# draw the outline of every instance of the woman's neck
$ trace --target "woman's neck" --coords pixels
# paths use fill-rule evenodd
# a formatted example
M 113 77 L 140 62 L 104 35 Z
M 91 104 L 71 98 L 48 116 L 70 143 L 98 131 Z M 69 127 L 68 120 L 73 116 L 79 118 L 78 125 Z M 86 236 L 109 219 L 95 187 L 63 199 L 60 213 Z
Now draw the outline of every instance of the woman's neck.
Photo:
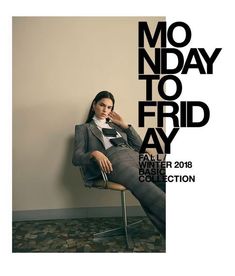
M 94 121 L 100 124 L 105 124 L 106 123 L 106 119 L 99 119 L 98 116 L 97 118 L 95 114 L 93 117 L 93 119 Z

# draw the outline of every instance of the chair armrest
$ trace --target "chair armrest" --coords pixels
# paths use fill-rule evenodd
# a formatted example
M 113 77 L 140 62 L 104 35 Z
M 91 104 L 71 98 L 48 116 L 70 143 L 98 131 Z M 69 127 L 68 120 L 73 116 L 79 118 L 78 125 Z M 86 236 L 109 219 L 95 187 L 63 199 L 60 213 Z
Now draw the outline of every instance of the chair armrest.
M 103 188 L 108 188 L 108 178 L 106 173 L 100 169 L 102 176 L 102 178 L 105 184 Z M 79 169 L 82 177 L 83 181 L 86 182 L 86 180 L 84 172 L 84 168 L 82 166 L 78 166 Z M 97 181 L 99 180 L 101 179 L 97 179 Z

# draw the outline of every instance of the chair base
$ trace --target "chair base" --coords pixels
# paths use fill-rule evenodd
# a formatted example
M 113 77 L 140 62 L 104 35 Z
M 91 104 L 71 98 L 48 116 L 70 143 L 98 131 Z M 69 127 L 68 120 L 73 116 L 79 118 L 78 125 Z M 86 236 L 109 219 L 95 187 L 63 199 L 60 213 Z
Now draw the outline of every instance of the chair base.
M 134 248 L 134 244 L 130 234 L 137 230 L 134 228 L 139 225 L 143 220 L 139 220 L 139 221 L 126 225 L 128 226 L 120 227 L 116 228 L 98 233 L 94 234 L 94 241 L 109 237 L 116 236 L 125 236 L 126 244 L 127 249 L 132 249 Z

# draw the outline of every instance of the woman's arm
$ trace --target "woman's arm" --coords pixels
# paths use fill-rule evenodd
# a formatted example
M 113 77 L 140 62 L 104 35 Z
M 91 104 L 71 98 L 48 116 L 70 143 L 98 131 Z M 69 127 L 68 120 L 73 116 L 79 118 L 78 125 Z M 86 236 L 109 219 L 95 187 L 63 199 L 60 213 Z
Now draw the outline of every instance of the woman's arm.
M 139 152 L 140 149 L 142 145 L 142 140 L 138 134 L 135 130 L 130 124 L 127 129 L 124 129 L 124 131 L 127 135 L 128 144 L 135 150 Z
M 97 163 L 101 169 L 102 170 L 107 173 L 110 173 L 113 169 L 112 170 L 112 165 L 108 158 L 101 152 L 97 150 L 89 151 L 87 144 L 88 134 L 87 135 L 87 130 L 85 125 L 77 125 L 75 128 L 75 132 L 74 149 L 72 163 L 76 166 L 94 166 L 94 162 L 98 162 Z
M 91 153 L 91 156 L 95 158 L 95 159 L 102 171 L 106 172 L 104 173 L 109 173 L 113 171 L 112 164 L 110 161 L 102 152 L 96 150 Z
M 128 144 L 134 149 L 137 151 L 139 151 L 141 147 L 142 143 L 142 140 L 138 134 L 132 126 L 125 123 L 123 118 L 117 113 L 115 112 L 111 112 L 109 115 L 109 117 L 112 121 L 115 124 L 122 128 L 122 129 L 127 135 Z
M 92 159 L 91 152 L 87 151 L 87 138 L 88 140 L 87 130 L 85 125 L 77 125 L 76 124 L 75 129 L 74 148 L 72 161 L 73 165 L 77 166 L 81 166 L 92 165 L 93 160 Z

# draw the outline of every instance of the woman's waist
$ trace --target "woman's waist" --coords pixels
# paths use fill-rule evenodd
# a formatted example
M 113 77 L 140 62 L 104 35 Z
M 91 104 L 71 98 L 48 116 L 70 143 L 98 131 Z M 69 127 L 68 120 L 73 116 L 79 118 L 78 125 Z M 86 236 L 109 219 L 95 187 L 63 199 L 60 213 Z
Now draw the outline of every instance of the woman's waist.
M 126 146 L 128 145 L 125 145 L 121 146 L 112 146 L 105 150 L 107 156 L 109 156 L 113 154 L 124 150 L 124 151 L 131 150 L 130 147 Z

